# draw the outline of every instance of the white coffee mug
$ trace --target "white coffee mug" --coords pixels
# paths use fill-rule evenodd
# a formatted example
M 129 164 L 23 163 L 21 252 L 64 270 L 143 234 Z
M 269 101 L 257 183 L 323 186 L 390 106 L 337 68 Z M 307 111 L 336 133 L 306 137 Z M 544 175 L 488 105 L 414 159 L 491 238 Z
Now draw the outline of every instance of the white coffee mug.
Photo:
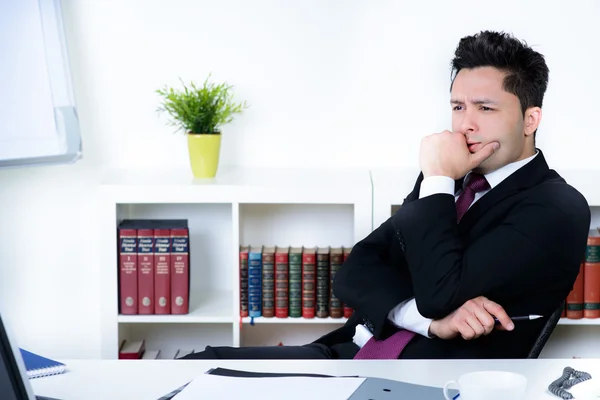
M 446 382 L 443 388 L 444 395 L 447 400 L 453 400 L 453 397 L 448 393 L 451 386 L 459 391 L 459 395 L 458 400 L 521 400 L 525 398 L 527 387 L 527 378 L 520 374 L 504 371 L 479 371 L 461 375 L 457 380 L 453 380 Z

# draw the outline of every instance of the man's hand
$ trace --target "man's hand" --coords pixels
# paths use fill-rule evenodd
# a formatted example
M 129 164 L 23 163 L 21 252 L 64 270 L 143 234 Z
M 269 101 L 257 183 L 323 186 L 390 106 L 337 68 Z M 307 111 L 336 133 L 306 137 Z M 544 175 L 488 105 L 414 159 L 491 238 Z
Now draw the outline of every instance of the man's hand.
M 510 318 L 501 306 L 485 297 L 481 296 L 468 301 L 462 306 L 444 318 L 439 320 L 432 321 L 429 330 L 431 334 L 443 339 L 452 339 L 459 335 L 466 340 L 470 340 L 491 333 L 495 326 L 494 317 L 498 318 L 501 325 L 495 328 L 499 329 L 514 330 L 514 325 Z
M 469 172 L 491 156 L 499 146 L 499 142 L 492 142 L 487 144 L 472 154 L 469 150 L 465 136 L 461 133 L 446 131 L 428 136 L 422 139 L 420 151 L 420 166 L 425 178 L 429 176 L 447 176 L 455 180 L 462 178 Z

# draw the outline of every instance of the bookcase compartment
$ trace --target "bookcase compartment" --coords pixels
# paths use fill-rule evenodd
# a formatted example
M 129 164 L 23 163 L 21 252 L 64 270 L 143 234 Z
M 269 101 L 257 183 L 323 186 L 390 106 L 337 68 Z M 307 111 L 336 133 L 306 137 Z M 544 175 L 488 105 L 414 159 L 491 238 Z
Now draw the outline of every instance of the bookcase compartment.
M 185 315 L 119 315 L 119 322 L 156 322 L 160 321 L 179 322 L 231 322 L 233 309 L 231 292 L 232 272 L 230 261 L 230 251 L 232 243 L 232 209 L 231 204 L 179 204 L 143 203 L 141 204 L 119 204 L 117 208 L 118 222 L 124 219 L 184 219 L 188 221 L 190 258 L 189 269 L 190 273 L 189 314 Z
M 157 350 L 162 351 L 158 358 L 169 359 L 173 359 L 177 351 L 186 352 L 192 351 L 196 352 L 203 351 L 207 345 L 216 346 L 231 346 L 233 334 L 231 323 L 219 324 L 188 324 L 154 323 L 148 324 L 122 323 L 119 327 L 119 344 L 125 340 L 134 342 L 144 340 L 146 351 Z
M 254 325 L 244 324 L 240 331 L 241 341 L 240 346 L 276 346 L 281 343 L 284 345 L 302 345 L 310 343 L 316 340 L 322 336 L 341 327 L 343 322 L 335 323 L 325 320 L 318 324 L 312 323 L 284 324 L 262 323 L 258 317 Z
M 354 242 L 354 204 L 240 204 L 239 220 L 240 232 L 239 245 L 266 246 L 294 246 L 298 247 L 331 246 L 351 246 Z

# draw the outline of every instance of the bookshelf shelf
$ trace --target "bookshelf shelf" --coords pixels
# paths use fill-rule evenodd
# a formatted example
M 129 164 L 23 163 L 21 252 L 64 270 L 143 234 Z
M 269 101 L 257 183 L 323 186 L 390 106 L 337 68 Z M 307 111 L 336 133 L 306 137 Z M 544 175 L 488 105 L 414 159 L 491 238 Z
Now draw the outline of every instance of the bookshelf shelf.
M 314 318 L 310 319 L 306 318 L 269 318 L 259 317 L 254 319 L 254 325 L 265 324 L 331 324 L 343 324 L 347 322 L 347 318 L 333 318 L 329 317 L 325 318 Z M 249 317 L 242 318 L 242 323 L 247 324 L 251 324 L 251 318 Z
M 194 296 L 193 293 L 190 299 L 190 313 L 183 315 L 118 315 L 118 323 L 232 323 L 233 319 L 232 312 L 233 308 L 231 291 L 212 292 L 204 293 L 200 296 Z M 193 297 L 199 297 L 196 301 Z
M 565 325 L 570 326 L 568 325 L 577 326 L 600 326 L 600 318 L 594 319 L 584 319 L 586 318 L 579 319 L 575 319 L 561 318 L 558 323 L 560 325 Z

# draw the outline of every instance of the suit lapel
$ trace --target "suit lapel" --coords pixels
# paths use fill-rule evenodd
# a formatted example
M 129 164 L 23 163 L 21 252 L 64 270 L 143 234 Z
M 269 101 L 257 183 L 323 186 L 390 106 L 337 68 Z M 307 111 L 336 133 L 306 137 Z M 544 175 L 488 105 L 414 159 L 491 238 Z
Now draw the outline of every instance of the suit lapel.
M 494 205 L 509 196 L 533 186 L 541 181 L 547 175 L 549 168 L 543 155 L 541 150 L 537 149 L 539 153 L 535 158 L 505 179 L 487 193 L 471 206 L 464 215 L 459 224 L 461 232 L 469 230 L 479 217 Z

